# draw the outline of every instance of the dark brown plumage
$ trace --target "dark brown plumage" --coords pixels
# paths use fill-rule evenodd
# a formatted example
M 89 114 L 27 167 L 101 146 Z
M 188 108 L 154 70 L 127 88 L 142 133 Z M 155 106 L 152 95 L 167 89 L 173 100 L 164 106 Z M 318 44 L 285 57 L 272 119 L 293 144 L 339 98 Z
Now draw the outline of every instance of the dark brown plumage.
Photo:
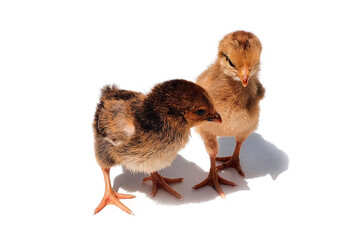
M 153 189 L 152 196 L 156 195 L 157 187 L 161 187 L 180 199 L 181 195 L 168 186 L 168 183 L 178 182 L 183 179 L 170 179 L 160 176 L 157 171 L 170 165 L 179 150 L 184 147 L 190 137 L 190 128 L 199 124 L 204 121 L 213 121 L 221 122 L 220 116 L 214 108 L 213 103 L 206 91 L 200 86 L 185 80 L 171 80 L 155 86 L 148 95 L 136 92 L 121 90 L 114 86 L 105 86 L 102 90 L 101 98 L 96 110 L 93 126 L 94 130 L 96 159 L 104 174 L 106 189 L 103 200 L 95 211 L 97 213 L 110 202 L 128 213 L 132 212 L 117 199 L 132 198 L 132 195 L 122 195 L 113 192 L 109 178 L 109 170 L 112 166 L 120 164 L 134 172 L 151 173 L 150 177 L 143 180 L 153 180 Z

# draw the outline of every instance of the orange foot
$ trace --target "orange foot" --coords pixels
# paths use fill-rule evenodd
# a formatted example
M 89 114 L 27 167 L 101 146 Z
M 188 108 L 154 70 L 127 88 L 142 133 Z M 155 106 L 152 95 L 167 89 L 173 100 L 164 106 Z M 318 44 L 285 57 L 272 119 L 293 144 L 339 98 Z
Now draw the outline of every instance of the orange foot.
M 222 157 L 218 157 L 214 160 L 224 162 L 223 164 L 216 167 L 218 171 L 219 170 L 220 170 L 231 167 L 237 170 L 241 176 L 245 176 L 245 175 L 241 167 L 240 163 L 239 156 L 233 155 L 234 156 Z
M 101 202 L 96 209 L 95 208 L 94 214 L 96 214 L 102 210 L 106 205 L 114 205 L 118 207 L 122 210 L 129 214 L 134 215 L 131 210 L 124 205 L 124 204 L 119 201 L 119 199 L 131 199 L 136 197 L 134 195 L 126 194 L 122 194 L 114 192 L 112 189 L 106 191 Z
M 105 192 L 101 202 L 100 203 L 96 209 L 95 208 L 94 214 L 96 214 L 102 210 L 106 205 L 110 205 L 111 204 L 116 206 L 127 213 L 133 215 L 132 211 L 119 201 L 119 199 L 130 199 L 135 197 L 134 195 L 126 194 L 122 194 L 114 192 L 111 186 L 109 175 L 110 168 L 105 168 L 101 167 L 104 176 L 105 184 Z
M 151 195 L 151 197 L 154 197 L 156 195 L 158 188 L 162 188 L 169 193 L 177 198 L 182 199 L 184 198 L 167 184 L 182 182 L 183 180 L 183 178 L 178 178 L 172 179 L 164 177 L 163 177 L 157 172 L 153 172 L 149 177 L 145 177 L 143 180 L 143 182 L 150 180 L 153 182 L 153 187 Z
M 193 189 L 197 189 L 208 185 L 213 187 L 219 194 L 223 199 L 225 199 L 225 195 L 220 186 L 220 184 L 223 184 L 233 186 L 237 186 L 236 184 L 223 178 L 220 176 L 218 174 L 216 169 L 210 169 L 209 175 L 208 176 L 205 180 L 198 184 L 193 187 Z

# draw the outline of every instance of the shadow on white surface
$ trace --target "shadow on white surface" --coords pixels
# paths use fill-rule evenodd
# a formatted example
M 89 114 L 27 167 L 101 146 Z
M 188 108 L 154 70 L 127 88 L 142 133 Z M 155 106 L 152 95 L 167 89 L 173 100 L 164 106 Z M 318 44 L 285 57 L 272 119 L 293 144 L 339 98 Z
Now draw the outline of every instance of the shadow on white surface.
M 288 169 L 289 160 L 287 155 L 276 147 L 275 145 L 263 139 L 263 137 L 256 133 L 252 133 L 246 140 L 242 145 L 240 156 L 241 165 L 247 179 L 253 178 L 264 176 L 268 174 L 275 180 L 280 174 Z M 232 137 L 223 137 L 218 139 L 219 145 L 219 156 L 227 156 L 232 155 L 235 147 L 235 139 Z
M 221 176 L 239 185 L 235 187 L 222 185 L 222 189 L 227 196 L 235 192 L 243 190 L 250 190 L 245 179 L 248 178 L 254 178 L 263 176 L 270 174 L 274 180 L 284 171 L 288 168 L 288 156 L 271 143 L 264 140 L 260 134 L 252 134 L 243 144 L 240 155 L 242 167 L 245 172 L 246 178 L 242 177 L 233 169 L 226 169 L 219 173 Z M 160 175 L 170 178 L 184 177 L 184 181 L 180 183 L 170 185 L 183 196 L 184 200 L 179 200 L 163 190 L 159 189 L 157 195 L 152 199 L 156 202 L 161 204 L 176 205 L 191 203 L 198 203 L 212 200 L 219 196 L 217 192 L 212 187 L 208 186 L 193 191 L 192 187 L 206 178 L 208 173 L 194 163 L 185 159 L 178 154 L 171 167 L 159 171 Z M 116 192 L 120 188 L 130 192 L 142 192 L 150 196 L 152 189 L 152 182 L 150 181 L 143 183 L 142 179 L 148 175 L 142 174 L 133 174 L 123 167 L 123 173 L 119 175 L 114 179 L 113 187 Z M 219 138 L 219 156 L 226 156 L 232 154 L 235 146 L 235 140 L 231 137 Z
M 180 155 L 178 154 L 171 167 L 165 169 L 158 172 L 164 177 L 173 178 L 183 177 L 185 179 L 180 183 L 171 184 L 171 187 L 182 195 L 184 199 L 180 200 L 161 189 L 159 189 L 156 196 L 152 199 L 156 202 L 161 204 L 176 205 L 198 202 L 197 203 L 208 201 L 214 199 L 218 196 L 217 192 L 208 186 L 197 190 L 193 190 L 192 187 L 206 178 L 208 173 L 203 170 L 196 164 L 185 159 Z M 123 173 L 117 176 L 114 180 L 113 188 L 116 192 L 120 188 L 130 192 L 142 192 L 150 196 L 152 189 L 152 182 L 148 181 L 142 184 L 142 179 L 148 175 L 142 174 L 134 174 L 123 168 Z M 229 171 L 220 174 L 231 181 L 235 182 L 238 186 L 234 187 L 226 186 L 222 186 L 223 191 L 228 195 L 234 192 L 242 190 L 249 190 L 245 179 L 239 175 L 234 171 Z

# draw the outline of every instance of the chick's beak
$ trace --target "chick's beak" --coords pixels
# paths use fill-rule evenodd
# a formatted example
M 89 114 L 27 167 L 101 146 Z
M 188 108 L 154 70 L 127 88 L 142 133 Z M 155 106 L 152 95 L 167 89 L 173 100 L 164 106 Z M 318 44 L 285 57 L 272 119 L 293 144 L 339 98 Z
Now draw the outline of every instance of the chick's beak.
M 222 123 L 222 119 L 219 113 L 216 112 L 214 116 L 206 119 L 208 121 L 214 121 L 215 122 Z
M 238 76 L 241 80 L 243 86 L 246 87 L 248 85 L 248 81 L 250 76 L 250 69 L 248 69 L 246 65 L 238 72 Z

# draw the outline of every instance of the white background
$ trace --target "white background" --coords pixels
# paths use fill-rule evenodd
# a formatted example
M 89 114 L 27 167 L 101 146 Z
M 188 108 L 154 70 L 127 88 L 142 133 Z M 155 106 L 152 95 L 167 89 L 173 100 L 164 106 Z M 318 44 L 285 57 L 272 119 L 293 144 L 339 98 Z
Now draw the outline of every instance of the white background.
M 360 203 L 359 190 L 359 92 L 360 17 L 356 1 L 183 1 L 179 3 L 152 1 L 14 1 L 0 2 L 0 46 L 1 162 L 0 173 L 1 239 L 87 239 L 91 238 L 140 239 L 330 239 L 359 239 Z M 102 173 L 95 160 L 93 147 L 92 121 L 101 86 L 114 82 L 125 89 L 148 92 L 154 84 L 170 79 L 183 78 L 192 81 L 215 60 L 219 40 L 226 34 L 236 30 L 248 30 L 256 34 L 263 43 L 261 80 L 266 89 L 266 96 L 261 105 L 262 109 L 258 131 L 247 140 L 241 151 L 241 159 L 247 178 L 242 178 L 234 170 L 227 170 L 220 174 L 237 183 L 238 187 L 222 187 L 228 197 L 223 201 L 210 186 L 194 192 L 191 187 L 206 177 L 210 163 L 202 142 L 195 132 L 186 148 L 181 151 L 171 167 L 160 172 L 167 177 L 186 177 L 183 183 L 172 186 L 184 196 L 184 201 L 177 200 L 161 190 L 155 198 L 150 199 L 151 183 L 141 184 L 142 175 L 133 175 L 116 166 L 110 172 L 115 191 L 136 194 L 136 199 L 122 200 L 136 215 L 131 216 L 113 206 L 108 206 L 97 215 L 91 215 L 103 196 L 104 186 Z M 233 149 L 233 140 L 221 139 L 221 154 L 230 154 Z

